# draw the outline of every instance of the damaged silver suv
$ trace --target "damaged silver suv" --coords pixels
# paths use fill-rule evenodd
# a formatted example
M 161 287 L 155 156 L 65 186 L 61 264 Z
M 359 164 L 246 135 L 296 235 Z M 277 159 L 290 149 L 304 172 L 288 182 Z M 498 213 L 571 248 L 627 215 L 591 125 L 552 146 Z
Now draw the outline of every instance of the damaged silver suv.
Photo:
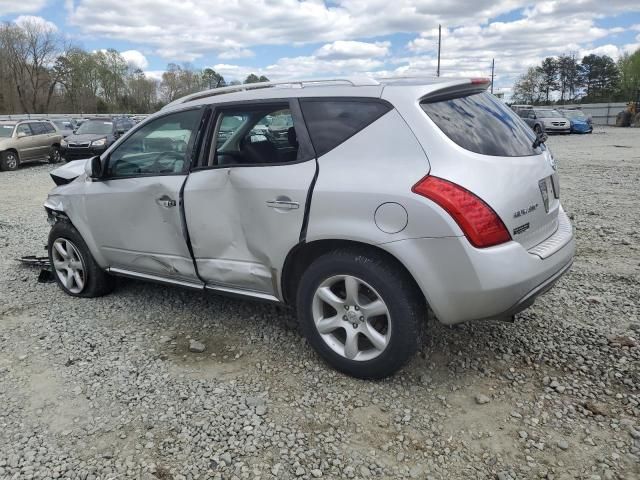
M 57 184 L 45 203 L 52 227 L 49 237 L 49 255 L 59 285 L 67 294 L 83 297 L 101 296 L 112 290 L 114 275 L 294 305 L 302 332 L 321 356 L 336 369 L 361 378 L 382 378 L 395 372 L 417 351 L 428 308 L 445 325 L 480 319 L 509 318 L 530 305 L 571 267 L 574 251 L 573 229 L 560 204 L 556 163 L 550 151 L 519 117 L 487 91 L 487 79 L 420 79 L 374 80 L 366 78 L 241 85 L 202 92 L 177 100 L 135 127 L 99 157 L 73 162 L 51 173 Z

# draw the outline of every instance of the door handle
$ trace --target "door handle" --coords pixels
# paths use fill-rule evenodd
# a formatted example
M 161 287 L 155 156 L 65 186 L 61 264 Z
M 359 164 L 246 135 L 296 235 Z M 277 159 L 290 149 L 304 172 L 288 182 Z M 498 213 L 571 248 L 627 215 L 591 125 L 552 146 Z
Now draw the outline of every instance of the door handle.
M 299 208 L 299 203 L 294 201 L 288 200 L 283 200 L 277 199 L 275 200 L 267 201 L 266 203 L 268 207 L 285 210 L 291 210 Z
M 175 207 L 177 205 L 176 201 L 165 195 L 157 199 L 156 198 L 156 203 L 161 206 L 167 208 Z

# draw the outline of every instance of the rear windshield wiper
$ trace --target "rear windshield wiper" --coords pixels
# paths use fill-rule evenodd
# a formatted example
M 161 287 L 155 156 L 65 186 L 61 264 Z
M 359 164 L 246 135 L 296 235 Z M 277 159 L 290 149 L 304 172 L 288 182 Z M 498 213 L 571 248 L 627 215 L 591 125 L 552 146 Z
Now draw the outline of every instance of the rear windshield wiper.
M 548 136 L 545 132 L 541 132 L 537 134 L 536 133 L 536 138 L 533 143 L 532 146 L 533 149 L 536 149 L 546 142 L 547 138 L 548 140 Z

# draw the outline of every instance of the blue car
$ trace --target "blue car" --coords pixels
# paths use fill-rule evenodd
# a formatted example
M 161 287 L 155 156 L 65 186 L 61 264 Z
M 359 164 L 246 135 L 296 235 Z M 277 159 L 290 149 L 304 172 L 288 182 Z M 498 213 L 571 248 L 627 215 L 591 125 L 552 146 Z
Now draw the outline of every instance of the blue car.
M 582 134 L 587 133 L 592 133 L 593 130 L 591 118 L 587 117 L 581 110 L 573 109 L 563 109 L 559 111 L 563 114 L 563 116 L 569 119 L 571 124 L 571 133 L 578 133 Z

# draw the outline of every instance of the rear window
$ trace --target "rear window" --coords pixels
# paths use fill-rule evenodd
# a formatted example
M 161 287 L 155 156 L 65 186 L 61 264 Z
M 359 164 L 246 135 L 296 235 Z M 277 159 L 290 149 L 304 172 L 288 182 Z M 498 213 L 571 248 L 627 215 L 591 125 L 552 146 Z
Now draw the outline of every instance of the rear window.
M 314 148 L 318 157 L 323 155 L 331 150 L 372 123 L 390 110 L 390 106 L 383 102 L 375 100 L 355 99 L 336 100 L 306 99 L 301 101 L 301 106 Z
M 530 127 L 525 123 L 509 108 L 501 101 L 487 92 L 431 103 L 425 102 L 421 103 L 422 108 L 436 125 L 453 141 L 464 149 L 484 155 L 513 157 L 537 155 L 542 151 L 538 148 L 534 149 L 532 145 L 536 137 Z

